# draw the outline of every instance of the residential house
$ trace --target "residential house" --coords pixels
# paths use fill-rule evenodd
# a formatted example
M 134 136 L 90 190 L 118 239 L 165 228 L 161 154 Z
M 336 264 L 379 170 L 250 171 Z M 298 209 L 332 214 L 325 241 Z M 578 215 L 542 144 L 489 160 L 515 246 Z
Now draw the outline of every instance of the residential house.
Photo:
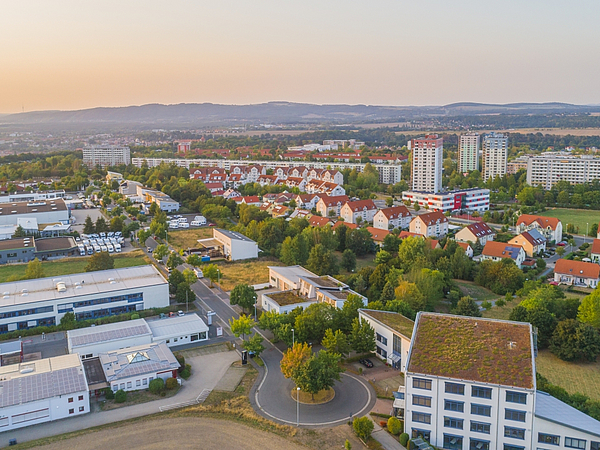
M 242 197 L 240 193 L 234 189 L 230 188 L 223 193 L 223 197 L 226 199 L 232 199 L 237 200 L 238 198 L 241 202 Z
M 223 184 L 218 182 L 212 183 L 206 182 L 204 183 L 207 189 L 209 189 L 209 190 L 213 196 L 215 195 L 217 191 L 223 191 Z
M 358 223 L 358 219 L 360 218 L 360 222 L 365 223 L 369 223 L 373 221 L 373 218 L 378 209 L 372 199 L 366 199 L 368 200 L 350 201 L 345 203 L 341 209 L 340 216 L 348 223 Z
M 598 263 L 600 263 L 600 239 L 594 239 L 592 245 L 590 258 L 591 258 L 593 262 Z
M 506 258 L 511 258 L 520 269 L 525 260 L 526 256 L 525 250 L 521 247 L 523 246 L 493 241 L 488 241 L 484 247 L 481 256 L 481 261 L 486 260 L 499 261 Z
M 242 197 L 241 202 L 242 203 L 249 205 L 260 207 L 263 204 L 258 196 L 244 196 L 246 197 Z
M 600 265 L 594 263 L 572 260 L 560 259 L 555 263 L 554 274 L 554 281 L 575 286 L 586 286 L 592 288 L 597 288 L 600 275 Z
M 298 194 L 295 198 L 296 203 L 297 207 L 304 208 L 311 210 L 317 206 L 317 202 L 325 195 L 321 194 Z
M 414 327 L 414 322 L 400 314 L 394 312 L 364 309 L 358 309 L 360 322 L 366 321 L 373 329 L 375 333 L 376 347 L 376 353 L 381 359 L 394 368 L 404 371 Z
M 344 195 L 339 196 L 323 196 L 317 201 L 316 208 L 319 213 L 324 217 L 339 217 L 341 213 L 341 209 L 343 205 L 349 201 L 348 196 Z
M 395 206 L 379 210 L 374 216 L 373 221 L 373 227 L 385 230 L 399 228 L 407 228 L 409 227 L 412 216 L 408 209 L 403 205 L 401 206 Z
M 236 189 L 245 184 L 246 184 L 247 180 L 245 174 L 241 173 L 243 174 L 230 174 L 226 183 L 227 186 Z
M 410 232 L 420 234 L 426 237 L 436 236 L 437 237 L 444 237 L 448 232 L 448 219 L 442 212 L 437 211 L 415 216 L 411 221 L 409 226 Z
M 522 214 L 517 220 L 516 227 L 517 232 L 520 233 L 536 228 L 546 237 L 548 241 L 557 243 L 562 240 L 563 228 L 562 223 L 558 218 L 539 216 L 526 214 Z
M 317 193 L 328 194 L 326 195 L 334 196 L 345 195 L 345 189 L 340 185 L 333 183 L 325 181 L 317 180 L 311 180 L 306 183 L 305 187 L 305 191 L 312 194 Z
M 289 215 L 291 213 L 291 209 L 288 207 L 281 205 L 274 205 L 270 213 L 273 218 L 282 217 Z
M 483 247 L 489 241 L 493 241 L 496 234 L 494 230 L 489 226 L 486 223 L 480 222 L 468 225 L 456 233 L 455 237 L 456 241 L 463 242 L 470 242 L 474 243 L 479 242 Z
M 242 169 L 245 170 L 245 171 L 248 182 L 254 183 L 258 182 L 259 177 L 263 175 L 266 175 L 266 168 L 262 166 L 258 165 L 250 165 L 252 166 L 247 166 Z
M 296 177 L 300 178 L 307 179 L 309 171 L 306 167 L 302 166 L 297 166 L 299 167 L 294 167 L 290 168 L 288 172 L 288 176 L 292 177 Z
M 256 182 L 263 186 L 269 185 L 273 185 L 277 184 L 279 178 L 275 175 L 260 175 L 257 180 Z
M 331 169 L 328 169 L 321 172 L 320 177 L 321 180 L 339 185 L 342 185 L 344 182 L 343 174 L 340 171 Z
M 470 258 L 473 258 L 474 253 L 473 249 L 470 245 L 469 243 L 459 242 L 456 243 L 464 250 L 466 255 Z
M 302 192 L 306 191 L 306 185 L 307 181 L 303 178 L 299 177 L 287 177 L 284 181 L 284 183 L 287 187 L 292 188 L 296 187 Z
M 309 210 L 297 208 L 288 216 L 290 217 L 286 220 L 290 220 L 294 218 L 306 218 L 307 220 L 311 218 L 312 214 L 310 210 Z
M 332 220 L 328 218 L 315 215 L 313 215 L 308 219 L 309 221 L 309 225 L 312 226 L 317 227 L 321 227 L 327 225 L 332 225 Z
M 358 229 L 358 225 L 356 224 L 348 223 L 342 220 L 339 220 L 333 225 L 332 230 L 334 231 L 334 235 L 337 228 L 338 228 L 343 225 L 344 226 L 345 226 L 351 230 Z
M 523 247 L 527 256 L 532 257 L 536 256 L 541 252 L 545 251 L 547 239 L 535 228 L 531 228 L 533 229 L 524 232 L 513 238 L 508 241 L 509 244 L 519 245 Z
M 368 227 L 366 228 L 370 233 L 374 242 L 379 246 L 383 246 L 383 243 L 386 236 L 390 234 L 389 230 L 385 230 L 378 228 L 372 227 Z

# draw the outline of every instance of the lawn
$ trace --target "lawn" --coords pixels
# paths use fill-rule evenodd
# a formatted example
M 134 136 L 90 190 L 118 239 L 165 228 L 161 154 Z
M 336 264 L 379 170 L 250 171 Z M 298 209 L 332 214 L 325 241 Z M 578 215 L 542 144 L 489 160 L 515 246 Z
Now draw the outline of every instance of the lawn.
M 562 361 L 548 350 L 540 351 L 536 360 L 536 367 L 538 372 L 545 377 L 552 383 L 561 387 L 571 394 L 578 392 L 587 395 L 594 400 L 600 400 L 600 362 L 592 363 L 575 363 Z
M 459 287 L 463 296 L 471 296 L 474 300 L 479 301 L 492 301 L 500 298 L 500 296 L 487 289 L 476 284 L 472 282 L 461 280 L 453 279 L 454 283 Z
M 282 266 L 283 264 L 277 259 L 270 257 L 260 257 L 259 259 L 246 262 L 232 262 L 220 261 L 217 263 L 222 273 L 220 280 L 221 286 L 223 290 L 228 291 L 232 290 L 237 284 L 246 284 L 251 285 L 265 283 L 269 282 L 269 273 L 268 266 Z
M 356 268 L 354 273 L 359 272 L 363 268 L 369 266 L 376 267 L 375 260 L 374 262 L 375 256 L 374 254 L 367 254 L 356 259 Z M 341 263 L 342 259 L 342 252 L 336 251 L 334 253 L 340 263 Z M 340 274 L 350 274 L 353 272 L 348 272 L 344 269 L 340 267 Z
M 86 266 L 90 258 L 88 257 L 75 257 L 51 261 L 41 262 L 45 277 L 52 277 L 71 274 L 84 272 Z M 136 250 L 130 252 L 114 255 L 115 263 L 115 268 L 122 268 L 143 265 L 151 263 L 141 250 Z M 13 280 L 17 277 L 23 276 L 27 264 L 13 264 L 0 266 L 0 283 Z
M 598 223 L 600 220 L 600 211 L 585 210 L 579 209 L 569 209 L 558 208 L 554 209 L 548 210 L 539 214 L 540 216 L 553 217 L 560 219 L 563 225 L 563 231 L 566 233 L 567 224 L 572 224 L 579 228 L 579 234 L 584 234 L 586 231 L 586 223 L 590 226 L 594 223 Z
M 488 310 L 482 310 L 483 317 L 487 318 L 505 320 L 509 320 L 510 314 L 514 308 L 519 304 L 520 300 L 515 298 L 513 301 L 508 303 L 502 307 L 494 306 Z
M 201 228 L 197 228 L 184 230 L 168 231 L 168 238 L 169 242 L 174 248 L 187 250 L 189 248 L 198 248 L 197 240 L 200 239 L 212 238 L 213 234 L 213 228 L 207 227 L 203 227 Z

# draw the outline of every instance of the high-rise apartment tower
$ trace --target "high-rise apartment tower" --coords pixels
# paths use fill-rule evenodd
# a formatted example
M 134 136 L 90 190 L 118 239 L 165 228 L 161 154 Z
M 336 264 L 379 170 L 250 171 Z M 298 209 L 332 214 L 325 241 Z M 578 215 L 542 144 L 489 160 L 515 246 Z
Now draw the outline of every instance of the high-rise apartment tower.
M 507 172 L 508 137 L 506 135 L 498 133 L 491 133 L 484 136 L 482 145 L 483 151 L 482 163 L 483 165 L 483 180 L 493 179 L 498 176 L 503 177 Z
M 412 189 L 416 191 L 439 192 L 442 188 L 442 171 L 443 149 L 443 139 L 437 135 L 427 135 L 424 137 L 413 139 L 410 141 L 412 152 Z
M 476 170 L 479 170 L 479 159 L 480 137 L 478 133 L 467 133 L 459 137 L 458 158 L 458 168 L 459 172 L 463 173 Z

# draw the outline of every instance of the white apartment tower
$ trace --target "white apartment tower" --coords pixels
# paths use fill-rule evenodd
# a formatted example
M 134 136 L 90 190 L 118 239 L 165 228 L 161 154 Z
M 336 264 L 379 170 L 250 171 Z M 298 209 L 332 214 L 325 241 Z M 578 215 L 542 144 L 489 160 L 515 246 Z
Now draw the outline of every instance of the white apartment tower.
M 131 161 L 130 154 L 130 148 L 125 146 L 105 145 L 92 145 L 83 147 L 83 161 L 87 166 L 92 167 L 99 165 L 104 168 L 110 166 L 116 166 L 122 164 L 129 165 Z
M 503 177 L 507 172 L 508 136 L 498 133 L 491 133 L 484 136 L 482 145 L 483 149 L 483 156 L 482 160 L 483 170 L 483 180 L 493 179 L 498 176 Z
M 412 152 L 412 189 L 415 191 L 423 191 L 436 193 L 442 190 L 442 172 L 443 150 L 443 139 L 437 135 L 427 135 L 424 137 L 410 140 Z
M 467 133 L 459 137 L 458 158 L 458 168 L 459 172 L 463 173 L 476 170 L 479 170 L 479 159 L 480 137 L 478 133 Z

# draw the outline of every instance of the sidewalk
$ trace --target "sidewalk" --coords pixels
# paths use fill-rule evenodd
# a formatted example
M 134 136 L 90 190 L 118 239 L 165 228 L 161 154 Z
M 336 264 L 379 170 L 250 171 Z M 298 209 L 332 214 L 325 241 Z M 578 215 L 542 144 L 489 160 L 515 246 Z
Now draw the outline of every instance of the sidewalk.
M 371 436 L 381 444 L 384 449 L 389 450 L 407 450 L 401 444 L 386 431 L 380 427 L 378 423 L 368 416 L 374 423 L 374 428 L 373 432 Z

